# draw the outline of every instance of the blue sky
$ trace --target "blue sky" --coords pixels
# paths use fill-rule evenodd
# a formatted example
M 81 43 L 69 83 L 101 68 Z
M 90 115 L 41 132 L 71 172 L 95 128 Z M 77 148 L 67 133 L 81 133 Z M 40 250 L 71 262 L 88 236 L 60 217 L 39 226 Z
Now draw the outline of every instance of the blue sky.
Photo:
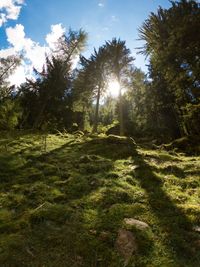
M 119 37 L 127 42 L 127 47 L 129 47 L 136 58 L 135 65 L 146 71 L 145 63 L 143 56 L 136 55 L 136 47 L 143 45 L 138 40 L 138 29 L 151 12 L 156 12 L 159 5 L 166 8 L 170 6 L 169 0 L 0 0 L 0 57 L 9 54 L 12 48 L 16 52 L 20 52 L 20 49 L 27 50 L 27 57 L 32 63 L 37 65 L 37 61 L 47 47 L 51 46 L 51 42 L 55 39 L 59 32 L 66 30 L 70 27 L 75 30 L 82 28 L 87 32 L 89 36 L 87 50 L 85 53 L 86 57 L 91 53 L 94 47 L 98 48 L 106 40 L 110 40 L 114 37 Z M 29 71 L 24 62 L 24 73 Z M 42 57 L 38 65 L 42 63 Z M 54 28 L 52 25 L 58 25 Z M 23 72 L 21 67 L 21 72 L 21 76 Z M 46 37 L 49 33 L 49 38 Z

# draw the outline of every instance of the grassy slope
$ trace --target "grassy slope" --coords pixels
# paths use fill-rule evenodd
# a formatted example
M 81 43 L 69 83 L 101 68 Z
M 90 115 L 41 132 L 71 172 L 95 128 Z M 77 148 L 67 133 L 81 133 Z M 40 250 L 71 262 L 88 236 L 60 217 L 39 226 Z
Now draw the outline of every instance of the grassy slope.
M 149 224 L 151 229 L 144 231 L 137 230 L 133 227 L 129 227 L 136 237 L 139 246 L 138 253 L 132 257 L 129 266 L 170 267 L 195 267 L 200 266 L 200 234 L 192 230 L 193 225 L 200 225 L 200 157 L 191 157 L 159 150 L 150 150 L 137 145 L 137 149 L 123 144 L 110 144 L 103 138 L 78 137 L 49 135 L 47 141 L 47 150 L 45 154 L 42 147 L 42 136 L 35 134 L 30 135 L 22 135 L 0 140 L 0 247 L 0 266 L 7 267 L 40 266 L 71 267 L 81 266 L 88 267 L 118 267 L 123 266 L 123 260 L 114 247 L 119 228 L 128 226 L 123 225 L 123 218 L 130 217 L 141 220 Z

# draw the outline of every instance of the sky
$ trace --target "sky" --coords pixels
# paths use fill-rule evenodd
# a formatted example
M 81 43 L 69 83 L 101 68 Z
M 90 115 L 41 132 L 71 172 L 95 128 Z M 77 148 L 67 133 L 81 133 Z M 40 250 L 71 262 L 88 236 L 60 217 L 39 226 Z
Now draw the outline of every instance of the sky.
M 135 66 L 146 72 L 148 62 L 142 55 L 138 55 L 136 48 L 142 46 L 144 42 L 138 41 L 138 29 L 148 17 L 151 12 L 156 12 L 157 8 L 161 6 L 168 9 L 171 5 L 168 0 L 0 0 L 0 57 L 5 57 L 17 53 L 21 53 L 23 50 L 24 59 L 21 64 L 10 78 L 10 83 L 18 85 L 25 81 L 25 77 L 31 77 L 33 66 L 40 71 L 45 61 L 45 53 L 49 53 L 54 46 L 57 39 L 70 28 L 73 30 L 78 30 L 81 28 L 88 33 L 88 42 L 84 54 L 87 58 L 91 54 L 94 48 L 98 48 L 106 41 L 116 37 L 126 41 L 126 46 L 131 49 L 132 54 L 135 58 Z

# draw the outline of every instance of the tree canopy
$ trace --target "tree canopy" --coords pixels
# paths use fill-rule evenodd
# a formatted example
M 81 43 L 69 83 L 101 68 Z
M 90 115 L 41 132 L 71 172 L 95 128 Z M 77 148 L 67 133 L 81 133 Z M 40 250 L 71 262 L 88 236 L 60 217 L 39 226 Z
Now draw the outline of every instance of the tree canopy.
M 87 58 L 83 53 L 86 46 L 87 34 L 81 29 L 77 31 L 70 30 L 61 36 L 50 54 L 46 55 L 46 60 L 42 71 L 34 70 L 34 79 L 29 79 L 16 90 L 7 83 L 7 79 L 20 62 L 20 57 L 12 56 L 0 60 L 0 99 L 3 103 L 5 99 L 9 100 L 3 108 L 4 112 L 15 105 L 10 104 L 16 101 L 21 109 L 20 116 L 15 127 L 24 128 L 35 128 L 40 129 L 46 124 L 51 129 L 66 129 L 70 131 L 77 129 L 96 132 L 110 128 L 109 132 L 124 135 L 156 136 L 160 138 L 171 139 L 187 135 L 197 135 L 199 131 L 200 87 L 200 29 L 199 25 L 200 17 L 200 7 L 197 1 L 182 1 L 171 1 L 171 7 L 167 9 L 159 7 L 156 13 L 151 13 L 141 26 L 139 30 L 139 38 L 144 41 L 144 45 L 139 52 L 143 54 L 149 59 L 148 74 L 145 74 L 134 66 L 134 59 L 130 50 L 126 45 L 125 41 L 118 38 L 106 41 Z M 115 97 L 110 95 L 109 88 L 110 81 L 116 87 L 111 90 L 119 90 Z

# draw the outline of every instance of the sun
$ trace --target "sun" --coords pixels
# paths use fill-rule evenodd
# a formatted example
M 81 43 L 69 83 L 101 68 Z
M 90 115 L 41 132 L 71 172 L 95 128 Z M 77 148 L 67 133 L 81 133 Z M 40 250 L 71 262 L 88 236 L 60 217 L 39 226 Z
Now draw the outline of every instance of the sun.
M 114 97 L 120 96 L 119 95 L 120 86 L 117 80 L 110 80 L 108 83 L 108 94 L 109 94 Z

